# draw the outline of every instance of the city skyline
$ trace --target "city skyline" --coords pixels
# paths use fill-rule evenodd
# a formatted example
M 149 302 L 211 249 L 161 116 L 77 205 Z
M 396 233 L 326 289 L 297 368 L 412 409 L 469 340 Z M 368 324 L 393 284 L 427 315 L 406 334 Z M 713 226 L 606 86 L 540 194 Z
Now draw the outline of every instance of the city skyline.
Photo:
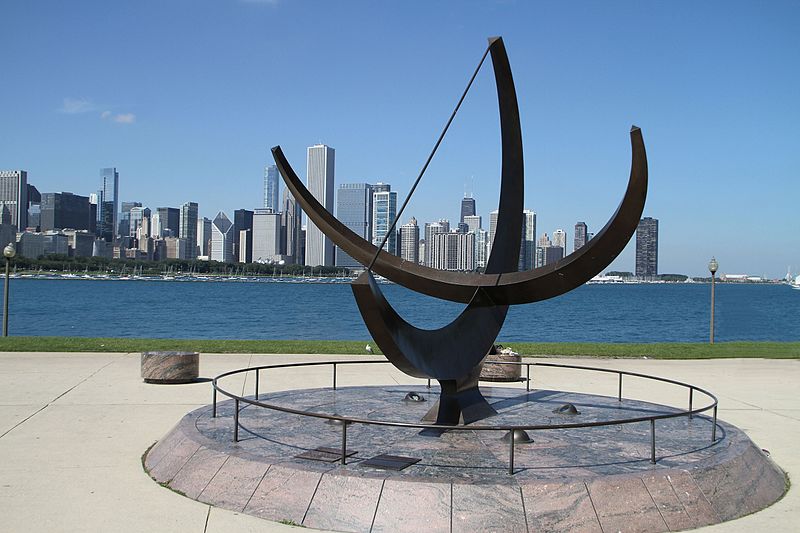
M 8 60 L 4 73 L 20 82 L 0 87 L 5 107 L 0 169 L 27 169 L 28 179 L 42 191 L 87 195 L 97 190 L 97 168 L 118 168 L 122 174 L 119 199 L 151 206 L 198 202 L 203 217 L 259 207 L 269 147 L 279 144 L 299 168 L 306 148 L 318 141 L 338 148 L 337 183 L 388 181 L 403 199 L 491 34 L 504 35 L 519 96 L 525 149 L 526 205 L 537 211 L 539 231 L 570 230 L 578 219 L 597 232 L 612 214 L 625 187 L 630 156 L 626 132 L 632 123 L 642 127 L 650 161 L 650 190 L 644 215 L 661 219 L 659 271 L 703 275 L 713 254 L 725 271 L 782 277 L 788 266 L 800 271 L 800 229 L 792 187 L 798 171 L 798 73 L 784 65 L 796 63 L 800 6 L 792 2 L 641 5 L 634 2 L 577 5 L 477 4 L 455 11 L 446 5 L 429 6 L 422 21 L 413 6 L 362 3 L 316 6 L 285 2 L 200 2 L 134 7 L 87 1 L 68 5 L 54 2 L 5 4 L 0 10 L 9 25 L 0 36 Z M 467 184 L 485 220 L 497 204 L 499 149 L 496 96 L 486 64 L 400 223 L 412 215 L 420 221 L 459 220 L 459 193 L 444 205 L 439 199 Z M 115 18 L 129 22 L 99 48 L 92 30 Z M 610 269 L 632 270 L 634 251 L 630 244 Z M 758 242 L 769 254 L 746 253 L 740 242 Z M 278 71 L 296 83 L 274 84 Z M 321 48 L 333 60 L 315 62 Z M 210 43 L 201 37 L 212 32 L 219 37 Z

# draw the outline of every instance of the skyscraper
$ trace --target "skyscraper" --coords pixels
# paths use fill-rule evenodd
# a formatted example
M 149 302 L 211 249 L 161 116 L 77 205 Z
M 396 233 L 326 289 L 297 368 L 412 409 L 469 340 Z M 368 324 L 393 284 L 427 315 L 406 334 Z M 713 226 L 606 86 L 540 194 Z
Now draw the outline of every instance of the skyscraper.
M 197 258 L 197 232 L 198 210 L 198 204 L 194 202 L 187 202 L 181 206 L 180 211 L 179 226 L 180 228 L 178 236 L 185 241 L 184 245 L 185 247 L 183 255 L 185 259 L 193 260 Z
M 461 271 L 472 271 L 475 267 L 474 261 L 475 257 L 475 233 L 468 233 L 451 232 L 447 233 L 433 233 L 430 245 L 432 261 L 433 261 L 432 267 L 440 270 Z
M 397 209 L 397 193 L 392 191 L 389 184 L 378 183 L 373 188 L 372 231 L 372 242 L 376 247 L 380 247 L 389 230 L 395 221 Z M 383 248 L 391 254 L 397 255 L 396 238 L 396 234 L 394 230 L 389 233 Z
M 76 195 L 68 192 L 42 194 L 40 221 L 41 231 L 45 231 L 65 229 L 88 230 L 92 229 L 92 213 L 88 197 Z
M 658 275 L 658 220 L 648 217 L 641 219 L 637 227 L 636 234 L 636 249 L 635 276 L 643 278 L 652 278 Z
M 153 237 L 164 237 L 171 236 L 178 237 L 180 232 L 180 209 L 169 207 L 159 207 L 155 210 L 158 217 L 159 226 L 158 228 L 158 235 L 154 233 Z
M 224 262 L 228 263 L 233 261 L 232 246 L 233 245 L 232 232 L 233 224 L 224 212 L 219 212 L 212 223 L 212 229 L 211 250 L 210 259 L 216 261 Z
M 304 238 L 302 234 L 302 225 L 301 223 L 302 211 L 294 198 L 291 194 L 288 189 L 284 189 L 282 201 L 281 226 L 282 237 L 281 248 L 281 253 L 287 256 L 287 262 L 298 264 L 304 264 Z
M 487 250 L 488 232 L 481 228 L 475 232 L 475 268 L 485 268 L 487 260 Z
M 307 149 L 307 188 L 320 204 L 329 211 L 333 211 L 334 203 L 334 169 L 335 149 L 325 145 L 315 145 Z M 334 266 L 334 244 L 312 221 L 308 220 L 306 230 L 305 265 L 310 266 Z
M 198 248 L 198 255 L 208 258 L 210 252 L 210 248 L 212 236 L 212 221 L 206 217 L 198 218 L 197 228 Z
M 474 198 L 465 196 L 462 200 L 461 204 L 460 223 L 465 223 L 465 217 L 470 216 L 474 216 L 476 213 L 476 206 Z
M 434 261 L 432 252 L 433 250 L 433 245 L 432 241 L 435 234 L 442 233 L 448 233 L 450 229 L 449 220 L 441 219 L 437 222 L 425 224 L 425 239 L 424 266 L 433 267 Z
M 371 225 L 373 206 L 373 187 L 366 183 L 341 184 L 337 190 L 336 207 L 337 219 L 359 236 L 368 241 L 372 240 L 372 232 Z M 351 268 L 360 268 L 362 265 L 353 259 L 341 249 L 337 248 L 336 253 L 336 266 Z
M 98 192 L 97 228 L 101 237 L 108 242 L 112 242 L 116 237 L 118 229 L 118 213 L 120 209 L 119 198 L 119 174 L 115 167 L 105 168 L 100 169 L 101 186 Z
M 463 222 L 467 227 L 467 231 L 477 232 L 477 230 L 482 228 L 482 217 L 479 215 L 467 215 L 463 217 Z
M 399 232 L 400 249 L 398 254 L 403 260 L 411 262 L 416 265 L 419 261 L 419 239 L 420 233 L 416 218 L 412 217 L 409 222 L 401 226 Z
M 255 209 L 252 218 L 252 260 L 256 262 L 262 263 L 275 261 L 280 254 L 281 234 L 281 216 L 270 209 Z
M 587 230 L 587 226 L 585 222 L 579 222 L 575 224 L 574 243 L 574 247 L 573 252 L 578 250 L 586 245 L 588 232 Z
M 561 247 L 566 254 L 567 246 L 567 236 L 566 232 L 562 229 L 558 229 L 553 232 L 552 241 L 552 245 L 555 246 Z
M 490 212 L 490 219 L 489 223 L 490 225 L 488 234 L 487 251 L 487 260 L 491 256 L 491 252 L 496 231 L 497 222 L 499 214 L 499 210 L 495 210 Z
M 531 210 L 523 210 L 523 222 L 520 252 L 519 271 L 531 270 L 535 267 L 536 245 L 536 231 L 537 217 L 535 212 Z
M 27 227 L 37 228 L 37 231 L 40 226 L 41 202 L 41 194 L 35 186 L 28 184 L 27 187 Z
M 3 219 L 8 219 L 8 223 L 17 227 L 18 231 L 24 231 L 28 224 L 27 216 L 28 204 L 28 199 L 27 172 L 23 170 L 9 170 L 5 171 L 0 171 L 0 211 L 2 211 Z
M 270 209 L 276 213 L 280 211 L 279 196 L 279 187 L 280 179 L 278 170 L 276 165 L 273 164 L 265 167 L 264 178 L 264 202 L 263 207 L 266 209 Z
M 129 236 L 138 239 L 145 239 L 150 236 L 149 231 L 150 231 L 149 224 L 151 214 L 151 210 L 140 206 L 132 207 L 129 213 Z
M 136 235 L 131 233 L 130 214 L 131 210 L 135 207 L 142 207 L 141 202 L 121 202 L 121 209 L 119 215 L 119 222 L 117 228 L 117 234 L 121 237 L 135 236 Z
M 234 210 L 233 247 L 233 256 L 238 262 L 251 263 L 253 259 L 253 222 L 254 212 L 245 209 Z M 241 240 L 242 231 L 250 231 L 250 237 L 242 243 Z M 278 210 L 269 208 L 269 211 L 278 214 Z

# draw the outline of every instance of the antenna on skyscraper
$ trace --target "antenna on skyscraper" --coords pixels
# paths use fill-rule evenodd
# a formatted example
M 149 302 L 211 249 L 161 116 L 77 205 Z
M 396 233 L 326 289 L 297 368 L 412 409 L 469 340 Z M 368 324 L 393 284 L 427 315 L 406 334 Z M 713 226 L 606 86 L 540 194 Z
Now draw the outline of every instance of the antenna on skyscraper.
M 472 192 L 473 186 L 474 176 L 470 176 L 470 177 L 464 184 L 464 198 L 472 198 L 473 194 L 473 190 Z

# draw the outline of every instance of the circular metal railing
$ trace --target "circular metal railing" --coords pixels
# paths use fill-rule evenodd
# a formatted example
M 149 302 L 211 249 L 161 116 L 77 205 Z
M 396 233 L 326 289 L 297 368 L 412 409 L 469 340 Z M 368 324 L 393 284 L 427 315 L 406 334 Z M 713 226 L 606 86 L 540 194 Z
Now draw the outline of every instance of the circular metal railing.
M 448 431 L 509 431 L 513 437 L 509 439 L 509 474 L 514 474 L 514 431 L 528 431 L 570 429 L 622 425 L 643 422 L 650 422 L 651 446 L 650 462 L 656 464 L 656 421 L 681 417 L 691 418 L 707 411 L 712 410 L 711 445 L 716 442 L 718 398 L 710 392 L 697 386 L 671 379 L 635 372 L 578 365 L 542 362 L 485 362 L 485 364 L 526 366 L 526 377 L 521 379 L 526 382 L 526 390 L 531 391 L 530 367 L 534 366 L 598 372 L 618 375 L 617 399 L 621 403 L 623 399 L 623 376 L 635 377 L 674 385 L 688 390 L 688 409 L 673 412 L 602 421 L 555 424 L 509 424 L 487 425 L 483 424 L 453 425 L 376 420 L 301 410 L 260 401 L 260 371 L 289 368 L 320 366 L 332 366 L 332 389 L 337 390 L 337 367 L 341 365 L 390 364 L 389 360 L 344 360 L 275 364 L 233 370 L 221 374 L 212 379 L 213 396 L 212 417 L 216 418 L 218 393 L 234 400 L 234 420 L 233 441 L 239 442 L 239 415 L 241 403 L 291 414 L 340 422 L 342 429 L 341 464 L 346 464 L 347 426 L 353 424 L 426 429 Z M 220 379 L 248 372 L 255 373 L 254 394 L 252 398 L 226 391 L 219 384 Z M 693 407 L 695 391 L 709 398 L 711 403 L 697 408 Z M 428 389 L 431 382 L 428 378 Z

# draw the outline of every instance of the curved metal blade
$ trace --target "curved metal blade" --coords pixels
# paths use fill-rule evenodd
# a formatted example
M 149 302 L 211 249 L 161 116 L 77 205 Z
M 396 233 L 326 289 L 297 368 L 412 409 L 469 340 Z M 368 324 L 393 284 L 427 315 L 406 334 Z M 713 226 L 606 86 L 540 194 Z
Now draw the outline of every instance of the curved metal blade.
M 465 303 L 470 302 L 477 288 L 483 288 L 492 300 L 500 304 L 524 304 L 555 297 L 577 287 L 603 271 L 622 251 L 634 233 L 643 212 L 648 186 L 648 170 L 646 152 L 641 130 L 634 126 L 630 133 L 632 160 L 628 185 L 620 205 L 603 229 L 583 247 L 556 263 L 530 271 L 495 274 L 484 274 L 440 271 L 409 262 L 388 254 L 381 254 L 373 267 L 375 272 L 398 284 L 421 293 L 447 300 Z M 360 262 L 367 265 L 378 249 L 351 231 L 322 207 L 304 186 L 288 164 L 279 147 L 275 147 L 273 152 L 278 167 L 292 193 L 315 224 L 347 253 Z

